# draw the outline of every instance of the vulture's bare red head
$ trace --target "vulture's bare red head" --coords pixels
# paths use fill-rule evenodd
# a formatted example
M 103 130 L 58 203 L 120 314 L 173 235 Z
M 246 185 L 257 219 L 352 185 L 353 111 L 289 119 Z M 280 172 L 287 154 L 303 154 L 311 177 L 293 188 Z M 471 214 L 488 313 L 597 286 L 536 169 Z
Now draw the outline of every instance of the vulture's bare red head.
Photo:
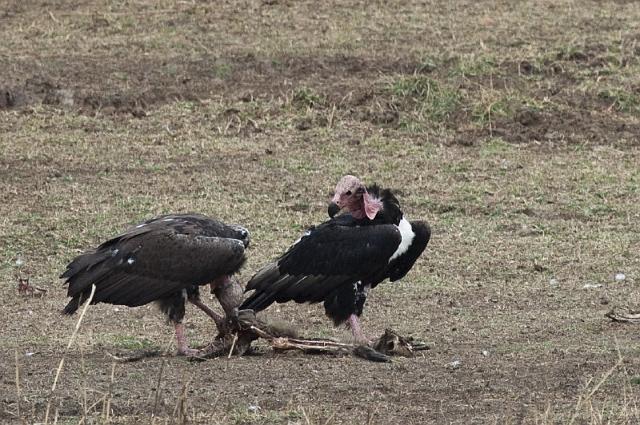
M 340 179 L 336 186 L 334 195 L 328 208 L 328 213 L 330 217 L 334 217 L 337 213 L 343 209 L 350 213 L 354 218 L 361 219 L 366 217 L 372 220 L 382 207 L 382 202 L 368 193 L 365 186 L 357 177 L 350 175 L 346 175 Z

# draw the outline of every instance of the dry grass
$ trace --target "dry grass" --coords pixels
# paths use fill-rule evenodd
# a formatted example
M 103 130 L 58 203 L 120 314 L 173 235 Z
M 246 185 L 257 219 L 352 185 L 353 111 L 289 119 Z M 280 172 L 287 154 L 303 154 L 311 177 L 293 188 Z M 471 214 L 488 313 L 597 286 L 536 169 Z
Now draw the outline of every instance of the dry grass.
M 326 200 L 338 177 L 348 172 L 396 189 L 408 216 L 429 220 L 434 234 L 427 253 L 401 283 L 376 287 L 365 311 L 364 326 L 373 335 L 387 327 L 428 340 L 434 348 L 421 357 L 379 366 L 348 358 L 261 355 L 191 364 L 179 358 L 157 358 L 113 367 L 108 353 L 172 345 L 172 334 L 152 307 L 129 309 L 97 304 L 87 313 L 56 386 L 57 423 L 345 423 L 433 423 L 638 424 L 640 360 L 637 328 L 608 322 L 602 315 L 611 308 L 638 309 L 640 298 L 636 287 L 640 274 L 639 192 L 640 4 L 633 2 L 415 2 L 399 5 L 368 5 L 349 2 L 118 2 L 93 0 L 85 2 L 8 1 L 0 20 L 0 184 L 0 295 L 6 316 L 0 353 L 0 421 L 43 422 L 56 367 L 76 321 L 59 316 L 66 294 L 56 277 L 73 256 L 136 221 L 161 213 L 198 211 L 249 227 L 253 242 L 243 279 L 287 247 L 305 227 L 325 219 Z M 303 334 L 347 338 L 345 330 L 331 328 L 318 306 L 273 306 L 266 314 L 295 324 Z M 205 317 L 189 311 L 188 326 L 191 341 L 205 343 L 214 329 Z M 17 294 L 18 275 L 49 291 L 39 298 Z M 458 370 L 446 365 L 460 359 Z

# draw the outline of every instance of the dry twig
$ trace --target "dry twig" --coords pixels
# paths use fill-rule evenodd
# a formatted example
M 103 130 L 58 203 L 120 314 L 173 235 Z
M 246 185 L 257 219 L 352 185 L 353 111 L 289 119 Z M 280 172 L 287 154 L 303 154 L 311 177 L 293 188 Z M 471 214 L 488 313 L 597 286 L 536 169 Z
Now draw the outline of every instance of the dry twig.
M 604 315 L 613 321 L 623 323 L 636 324 L 640 324 L 640 313 L 616 313 L 613 309 Z
M 18 351 L 19 350 L 15 349 L 15 381 L 16 385 L 17 407 L 17 417 L 20 418 L 21 416 L 20 402 L 21 402 L 20 398 L 21 396 L 20 379 L 19 364 L 19 360 Z
M 54 393 L 57 386 L 57 383 L 64 365 L 65 357 L 73 343 L 78 332 L 85 314 L 89 307 L 94 296 L 96 288 L 95 284 L 92 284 L 91 291 L 90 295 L 86 302 L 77 322 L 73 332 L 65 349 L 62 357 L 57 368 L 53 384 L 50 393 L 45 414 L 45 424 L 48 424 L 48 422 L 51 404 L 51 399 Z M 56 411 L 56 418 L 57 416 L 57 409 Z

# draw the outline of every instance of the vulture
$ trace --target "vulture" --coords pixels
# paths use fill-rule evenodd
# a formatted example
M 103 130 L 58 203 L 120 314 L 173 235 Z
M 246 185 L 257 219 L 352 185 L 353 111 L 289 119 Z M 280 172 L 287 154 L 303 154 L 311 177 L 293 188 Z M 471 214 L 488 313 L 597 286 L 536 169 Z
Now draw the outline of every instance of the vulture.
M 71 299 L 64 309 L 64 314 L 73 314 L 90 296 L 93 283 L 96 287 L 92 303 L 107 303 L 132 307 L 144 305 L 156 301 L 169 322 L 174 324 L 179 355 L 195 355 L 199 352 L 188 347 L 185 335 L 183 320 L 187 301 L 200 308 L 215 321 L 219 328 L 224 319 L 202 302 L 199 297 L 199 286 L 208 284 L 226 311 L 235 308 L 240 303 L 243 291 L 237 281 L 232 280 L 232 275 L 239 271 L 245 260 L 245 249 L 249 246 L 250 236 L 248 230 L 238 225 L 229 225 L 203 215 L 195 214 L 177 214 L 160 216 L 146 221 L 103 243 L 96 248 L 78 256 L 70 262 L 61 277 L 68 286 L 68 295 Z
M 281 256 L 274 262 L 260 269 L 248 282 L 246 291 L 254 291 L 241 305 L 239 309 L 263 310 L 274 302 L 281 303 L 289 301 L 314 303 L 323 302 L 326 313 L 336 326 L 346 322 L 357 342 L 366 344 L 367 340 L 362 330 L 359 320 L 369 290 L 388 278 L 392 283 L 405 276 L 426 247 L 430 237 L 430 226 L 424 221 L 408 221 L 404 216 L 398 200 L 389 189 L 382 189 L 375 185 L 367 187 L 355 176 L 347 175 L 338 182 L 333 198 L 328 208 L 329 220 L 309 229 Z

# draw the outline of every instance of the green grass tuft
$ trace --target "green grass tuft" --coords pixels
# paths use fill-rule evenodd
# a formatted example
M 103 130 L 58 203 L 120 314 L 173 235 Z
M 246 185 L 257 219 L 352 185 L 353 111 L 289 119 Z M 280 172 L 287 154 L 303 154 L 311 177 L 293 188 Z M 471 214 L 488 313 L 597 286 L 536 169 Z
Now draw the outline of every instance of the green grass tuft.
M 637 95 L 631 92 L 627 89 L 615 88 L 607 88 L 609 89 L 602 90 L 598 93 L 598 97 L 607 101 L 607 102 L 611 102 L 611 106 L 617 111 L 636 114 L 640 114 L 640 96 Z
M 458 61 L 456 65 L 450 72 L 450 76 L 471 77 L 476 77 L 486 75 L 495 74 L 497 67 L 497 63 L 495 58 L 486 56 L 476 57 L 475 56 L 470 58 L 464 58 Z
M 110 335 L 110 339 L 114 347 L 122 349 L 131 350 L 157 349 L 159 347 L 151 341 L 145 338 L 138 338 L 131 336 L 114 334 Z
M 417 105 L 416 109 L 420 116 L 424 117 L 431 121 L 438 122 L 446 120 L 458 107 L 460 103 L 460 95 L 458 91 L 429 77 L 421 75 L 414 75 L 410 76 L 403 76 L 395 80 L 390 87 L 393 94 L 402 98 L 413 100 Z
M 324 103 L 324 98 L 314 90 L 310 88 L 306 87 L 300 87 L 294 91 L 293 96 L 293 104 L 304 107 L 313 108 L 320 106 Z
M 477 124 L 485 126 L 493 122 L 496 118 L 509 116 L 513 114 L 513 109 L 508 99 L 504 98 L 490 101 L 485 103 L 481 102 L 477 103 L 473 108 L 471 113 L 473 121 Z

